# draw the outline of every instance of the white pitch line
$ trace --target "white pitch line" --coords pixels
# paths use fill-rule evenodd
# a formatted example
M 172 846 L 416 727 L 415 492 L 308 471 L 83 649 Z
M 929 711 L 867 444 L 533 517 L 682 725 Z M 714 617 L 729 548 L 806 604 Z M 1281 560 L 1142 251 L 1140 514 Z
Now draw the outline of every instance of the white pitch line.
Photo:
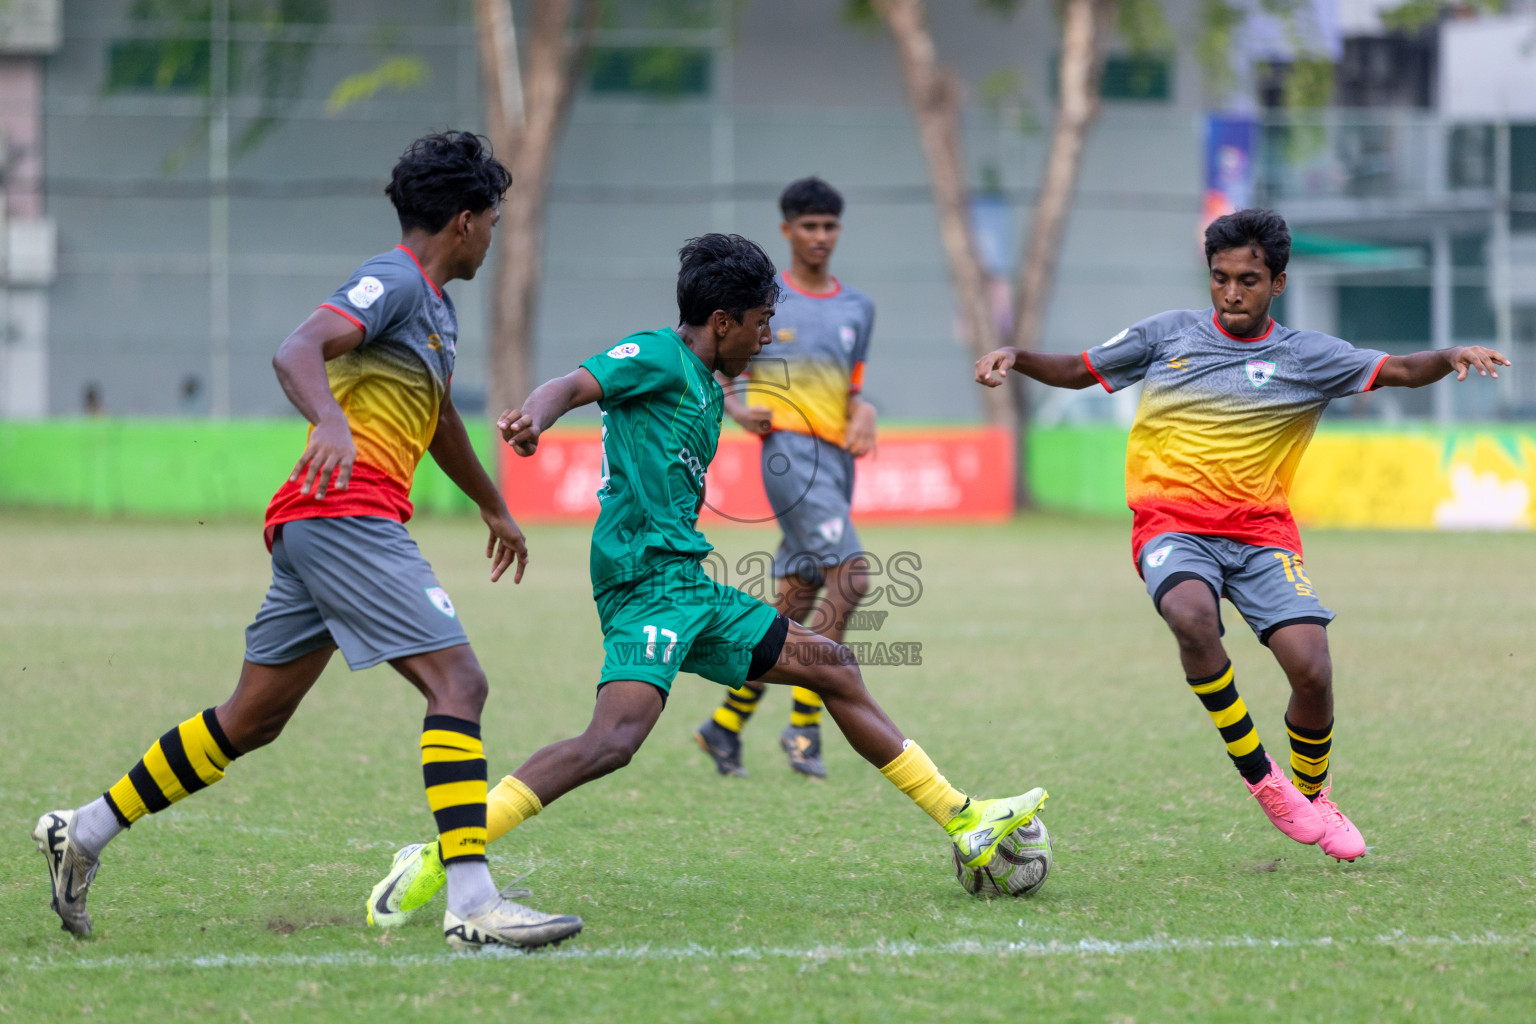
M 13 968 L 41 971 L 99 969 L 161 970 L 174 968 L 219 969 L 296 967 L 315 968 L 446 966 L 472 964 L 485 959 L 514 959 L 530 956 L 541 960 L 632 961 L 784 960 L 811 963 L 869 958 L 912 959 L 953 956 L 1096 957 L 1197 952 L 1213 950 L 1414 947 L 1536 948 L 1536 935 L 1514 936 L 1486 933 L 1470 935 L 1416 936 L 1395 932 L 1364 939 L 1322 937 L 1307 939 L 1232 937 L 1211 940 L 1199 939 L 1152 938 L 1126 941 L 1086 938 L 1075 940 L 961 940 L 949 943 L 883 942 L 871 946 L 753 947 L 718 949 L 695 945 L 668 947 L 646 945 L 597 948 L 574 947 L 530 953 L 492 947 L 474 955 L 447 953 L 382 955 L 364 952 L 176 955 L 160 957 L 132 955 L 70 958 L 14 957 L 0 963 Z

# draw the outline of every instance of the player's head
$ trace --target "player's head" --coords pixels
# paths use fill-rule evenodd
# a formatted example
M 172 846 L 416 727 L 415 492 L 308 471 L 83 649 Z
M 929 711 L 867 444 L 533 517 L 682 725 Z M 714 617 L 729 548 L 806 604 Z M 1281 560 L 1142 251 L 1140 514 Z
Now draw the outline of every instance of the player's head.
M 1224 329 L 1241 336 L 1257 335 L 1267 329 L 1270 305 L 1283 292 L 1291 242 L 1290 234 L 1283 218 L 1271 210 L 1245 209 L 1216 219 L 1205 230 L 1205 245 L 1212 301 Z
M 700 329 L 713 340 L 714 368 L 733 378 L 744 370 L 749 360 L 769 341 L 768 327 L 779 293 L 774 264 L 761 247 L 742 236 L 714 233 L 687 240 L 679 251 L 680 267 L 677 283 L 677 299 L 681 324 Z
M 844 204 L 841 194 L 822 179 L 813 176 L 792 182 L 781 194 L 779 203 L 782 216 L 781 231 L 789 245 L 795 261 L 821 271 L 830 258 L 839 238 L 841 226 L 840 219 Z
M 414 141 L 397 161 L 385 191 L 395 207 L 403 232 L 440 236 L 450 249 L 455 277 L 471 279 L 486 257 L 494 225 L 499 218 L 499 205 L 512 180 L 510 172 L 492 153 L 488 140 L 471 132 L 448 131 L 427 135 Z

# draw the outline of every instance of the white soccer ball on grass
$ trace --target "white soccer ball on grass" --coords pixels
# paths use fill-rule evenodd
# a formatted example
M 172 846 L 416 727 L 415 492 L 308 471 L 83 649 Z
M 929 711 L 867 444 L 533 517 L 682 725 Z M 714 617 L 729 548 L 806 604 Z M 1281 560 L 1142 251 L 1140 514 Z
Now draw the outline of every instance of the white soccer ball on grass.
M 1042 887 L 1050 868 L 1052 852 L 1051 839 L 1042 819 L 1038 814 L 1029 823 L 1016 829 L 999 842 L 990 861 L 983 867 L 973 869 L 965 867 L 958 850 L 951 846 L 956 877 L 966 892 L 985 898 L 1000 896 L 1022 897 L 1032 895 Z

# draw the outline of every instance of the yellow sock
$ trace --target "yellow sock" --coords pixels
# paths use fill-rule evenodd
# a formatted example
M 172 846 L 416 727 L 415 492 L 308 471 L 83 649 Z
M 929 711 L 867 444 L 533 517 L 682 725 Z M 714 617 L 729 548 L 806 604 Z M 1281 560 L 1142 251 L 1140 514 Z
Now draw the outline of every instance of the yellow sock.
M 823 703 L 819 695 L 803 687 L 796 686 L 792 688 L 792 701 L 791 726 L 800 727 L 820 725 Z
M 507 775 L 487 796 L 487 826 L 488 840 L 493 842 L 542 810 L 542 803 L 529 787 L 513 776 Z
M 968 802 L 967 796 L 949 783 L 930 759 L 915 742 L 907 740 L 903 750 L 894 760 L 880 769 L 883 775 L 940 825 L 947 826 Z

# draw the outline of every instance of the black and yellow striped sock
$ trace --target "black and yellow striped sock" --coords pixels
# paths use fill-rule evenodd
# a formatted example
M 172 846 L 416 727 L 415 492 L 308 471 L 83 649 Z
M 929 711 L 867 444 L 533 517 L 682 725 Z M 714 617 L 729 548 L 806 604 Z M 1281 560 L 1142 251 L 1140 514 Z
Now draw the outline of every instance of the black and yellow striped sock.
M 1293 724 L 1287 715 L 1286 726 L 1290 740 L 1293 781 L 1297 789 L 1310 800 L 1315 798 L 1323 787 L 1327 777 L 1333 727 L 1333 721 L 1324 729 L 1308 729 Z
M 795 686 L 792 691 L 791 725 L 797 727 L 820 725 L 823 704 L 819 695 L 803 687 Z
M 1256 785 L 1270 770 L 1266 753 L 1244 703 L 1235 688 L 1233 666 L 1229 660 L 1219 673 L 1203 679 L 1187 679 L 1188 684 L 1207 710 L 1220 733 L 1235 767 L 1250 785 Z
M 745 685 L 729 691 L 723 704 L 714 712 L 713 721 L 731 733 L 739 733 L 755 711 L 764 692 Z
M 460 860 L 485 860 L 487 841 L 487 767 L 477 723 L 445 715 L 426 716 L 421 740 L 423 773 L 428 800 L 438 828 L 441 858 L 445 864 Z
M 211 785 L 224 777 L 224 771 L 239 754 L 229 742 L 218 722 L 214 709 L 210 708 L 164 734 L 132 769 L 105 793 L 104 797 L 119 822 L 126 827 L 145 815 L 162 810 L 192 793 Z

